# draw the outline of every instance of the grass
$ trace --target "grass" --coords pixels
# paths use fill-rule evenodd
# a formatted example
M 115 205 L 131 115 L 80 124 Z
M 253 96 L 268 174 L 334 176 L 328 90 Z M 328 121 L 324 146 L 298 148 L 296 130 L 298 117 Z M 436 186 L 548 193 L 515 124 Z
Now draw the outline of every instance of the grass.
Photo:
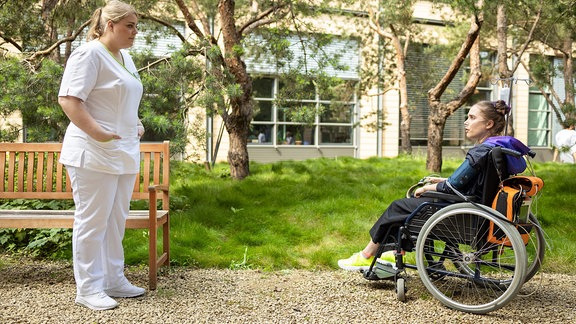
M 428 173 L 423 157 L 404 157 L 392 158 L 373 158 L 365 160 L 346 158 L 280 162 L 267 164 L 251 163 L 251 176 L 242 181 L 230 180 L 227 164 L 219 164 L 210 173 L 200 165 L 173 161 L 171 180 L 171 264 L 204 268 L 254 268 L 266 270 L 293 269 L 335 269 L 337 260 L 362 249 L 369 239 L 368 230 L 392 200 L 403 197 L 407 188 Z M 576 219 L 573 189 L 576 185 L 576 168 L 572 165 L 563 165 L 555 163 L 535 164 L 536 174 L 545 180 L 545 187 L 535 209 L 547 235 L 549 245 L 543 270 L 550 272 L 576 273 L 576 267 L 570 260 L 576 259 L 576 235 L 572 228 Z M 125 241 L 127 264 L 147 262 L 147 247 L 142 237 L 146 232 L 138 230 L 128 230 Z M 445 160 L 442 175 L 447 176 L 457 167 L 460 161 Z

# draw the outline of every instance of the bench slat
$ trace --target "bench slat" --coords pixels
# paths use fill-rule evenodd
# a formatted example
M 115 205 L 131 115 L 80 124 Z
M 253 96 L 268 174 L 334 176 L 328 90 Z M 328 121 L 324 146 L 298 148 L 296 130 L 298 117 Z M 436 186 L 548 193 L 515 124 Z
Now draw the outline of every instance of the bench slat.
M 72 228 L 74 217 L 74 210 L 0 210 L 0 228 Z M 131 210 L 125 227 L 132 229 L 145 229 L 149 227 L 149 210 Z M 170 211 L 166 210 L 158 210 L 156 218 L 157 222 L 161 224 L 166 221 L 166 217 Z

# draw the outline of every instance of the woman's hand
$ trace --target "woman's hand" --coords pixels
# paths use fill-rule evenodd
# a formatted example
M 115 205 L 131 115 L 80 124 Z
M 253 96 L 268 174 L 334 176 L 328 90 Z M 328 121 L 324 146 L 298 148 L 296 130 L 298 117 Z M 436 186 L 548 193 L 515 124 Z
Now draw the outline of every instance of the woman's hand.
M 88 112 L 82 100 L 76 97 L 70 96 L 62 96 L 58 98 L 58 102 L 69 119 L 73 123 L 84 132 L 97 141 L 102 142 L 107 142 L 112 140 L 121 138 L 119 135 L 113 132 L 105 130 Z
M 108 142 L 117 139 L 121 139 L 121 137 L 117 134 L 109 131 L 103 130 L 101 131 L 103 132 L 98 132 L 98 134 L 93 137 L 96 140 L 100 142 Z
M 414 191 L 414 197 L 418 198 L 421 197 L 422 194 L 428 191 L 436 191 L 436 183 L 432 183 L 418 188 Z
M 138 125 L 137 130 L 138 128 L 138 137 L 140 137 L 140 138 L 144 135 L 145 131 L 144 127 L 142 126 L 144 125 Z
M 446 178 L 436 177 L 426 177 L 424 178 L 426 182 L 435 184 L 446 180 Z

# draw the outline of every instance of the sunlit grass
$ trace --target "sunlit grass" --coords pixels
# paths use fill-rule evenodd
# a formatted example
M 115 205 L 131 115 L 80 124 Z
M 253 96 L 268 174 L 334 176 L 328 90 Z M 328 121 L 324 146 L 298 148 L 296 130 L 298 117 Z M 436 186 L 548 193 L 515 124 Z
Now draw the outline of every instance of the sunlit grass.
M 424 157 L 402 157 L 392 159 L 374 158 L 365 160 L 345 158 L 281 162 L 266 164 L 251 163 L 251 176 L 242 181 L 230 180 L 227 165 L 221 164 L 208 173 L 202 165 L 173 162 L 171 178 L 171 264 L 207 268 L 211 267 L 226 268 L 236 265 L 267 270 L 298 268 L 311 269 L 335 269 L 337 260 L 362 249 L 369 239 L 368 230 L 392 200 L 403 197 L 408 187 L 429 173 L 425 168 Z M 546 271 L 576 273 L 574 264 L 566 261 L 576 259 L 576 235 L 572 229 L 576 217 L 574 212 L 576 204 L 573 193 L 576 183 L 576 167 L 552 163 L 535 164 L 537 175 L 544 179 L 545 187 L 535 210 L 543 226 L 552 249 L 547 252 L 544 267 Z M 125 242 L 127 263 L 140 263 L 147 261 L 147 247 L 142 238 L 144 231 L 128 230 Z M 460 160 L 444 160 L 443 167 L 447 177 L 458 165 Z

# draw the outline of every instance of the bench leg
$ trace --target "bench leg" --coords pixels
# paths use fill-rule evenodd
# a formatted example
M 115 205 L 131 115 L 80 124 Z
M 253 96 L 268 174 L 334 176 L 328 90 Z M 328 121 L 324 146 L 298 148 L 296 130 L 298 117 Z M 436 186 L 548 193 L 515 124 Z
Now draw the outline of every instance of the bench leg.
M 169 231 L 170 225 L 170 217 L 168 214 L 167 217 L 166 221 L 163 225 L 163 249 L 164 257 L 166 258 L 162 264 L 162 265 L 169 266 L 170 260 L 170 235 Z
M 149 290 L 156 290 L 157 278 L 157 265 L 158 267 L 157 260 L 157 229 L 155 225 L 154 228 L 149 228 Z
M 151 290 L 155 290 L 157 286 L 157 277 L 158 271 L 161 266 L 169 266 L 170 255 L 169 222 L 169 215 L 167 215 L 167 219 L 162 225 L 162 254 L 158 258 L 157 243 L 157 237 L 158 229 L 156 224 L 155 224 L 149 228 L 149 288 Z

